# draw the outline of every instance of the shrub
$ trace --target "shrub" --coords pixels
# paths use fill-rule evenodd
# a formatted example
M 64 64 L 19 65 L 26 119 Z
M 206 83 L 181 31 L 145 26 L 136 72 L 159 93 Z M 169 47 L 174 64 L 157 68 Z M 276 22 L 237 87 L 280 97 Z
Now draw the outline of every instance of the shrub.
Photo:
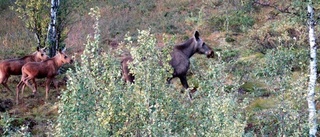
M 277 49 L 268 50 L 265 56 L 264 61 L 265 62 L 261 62 L 262 66 L 260 66 L 257 74 L 259 75 L 268 76 L 284 76 L 291 73 L 291 71 L 296 70 L 306 70 L 307 64 L 308 55 L 308 51 L 305 49 L 285 48 L 281 48 Z
M 7 112 L 0 114 L 0 135 L 3 136 L 9 137 L 16 136 L 21 136 L 30 137 L 31 135 L 29 124 L 31 123 L 28 123 L 24 120 L 23 119 L 15 118 L 11 117 Z
M 305 94 L 303 91 L 307 91 L 306 87 L 307 79 L 304 73 L 298 72 L 296 77 L 292 79 L 291 75 L 273 76 L 275 77 L 264 78 L 264 82 L 263 82 L 274 95 L 261 99 L 263 98 L 254 99 L 247 109 L 247 117 L 248 126 L 246 129 L 246 136 L 255 135 L 262 136 L 266 135 L 277 136 L 308 136 L 308 113 L 306 109 L 306 105 Z M 256 103 L 259 102 L 259 104 Z
M 12 3 L 11 0 L 1 0 L 0 3 L 0 11 L 2 11 L 6 9 L 10 6 L 11 6 Z
M 209 20 L 209 25 L 213 27 L 212 29 L 218 31 L 229 31 L 238 33 L 241 32 L 246 32 L 250 27 L 254 25 L 255 21 L 253 17 L 251 17 L 249 13 L 248 13 L 243 10 L 239 10 L 241 11 L 230 11 L 230 13 L 226 14 L 221 14 L 212 16 Z
M 266 23 L 265 24 L 265 25 L 258 29 L 254 29 L 250 30 L 248 35 L 250 38 L 252 42 L 252 48 L 256 51 L 258 51 L 265 54 L 269 49 L 274 49 L 280 47 L 294 48 L 298 48 L 305 47 L 307 39 L 307 35 L 302 35 L 306 33 L 307 33 L 305 27 L 297 22 L 287 19 L 288 20 L 284 19 L 285 20 L 275 21 L 270 21 Z
M 75 72 L 67 72 L 70 78 L 67 86 L 67 90 L 62 93 L 59 110 L 59 114 L 55 130 L 56 136 L 194 136 L 235 136 L 242 136 L 245 125 L 243 114 L 239 111 L 243 105 L 238 103 L 235 94 L 225 94 L 224 90 L 225 76 L 220 69 L 224 69 L 224 63 L 215 63 L 211 61 L 206 63 L 210 71 L 205 72 L 196 64 L 199 68 L 196 72 L 200 75 L 194 75 L 195 82 L 199 84 L 196 98 L 191 102 L 187 99 L 187 94 L 180 94 L 180 87 L 166 84 L 166 80 L 171 74 L 171 68 L 167 62 L 170 60 L 169 49 L 173 47 L 166 47 L 162 48 L 156 47 L 156 40 L 154 35 L 147 30 L 138 31 L 137 46 L 133 46 L 129 35 L 126 39 L 127 41 L 127 47 L 131 47 L 131 53 L 134 59 L 130 66 L 130 70 L 135 74 L 135 84 L 126 84 L 122 81 L 120 73 L 120 63 L 114 56 L 113 52 L 109 51 L 105 53 L 99 52 L 99 29 L 97 24 L 93 42 L 89 37 L 84 53 L 81 57 L 81 65 L 77 62 Z M 159 61 L 163 61 L 163 66 L 159 66 Z
M 252 104 L 248 106 L 247 121 L 249 126 L 246 129 L 246 135 L 253 134 L 260 135 L 284 136 L 282 135 L 291 136 L 307 136 L 308 133 L 307 128 L 307 122 L 308 112 L 305 110 L 306 106 L 305 93 L 302 91 L 307 91 L 307 76 L 305 72 L 307 68 L 308 50 L 301 48 L 295 48 L 279 47 L 276 49 L 268 50 L 264 57 L 259 64 L 260 66 L 253 70 L 255 75 L 254 78 L 262 83 L 271 94 L 263 99 L 253 99 Z M 254 89 L 251 93 L 259 94 L 259 90 Z M 259 105 L 255 104 L 259 100 Z

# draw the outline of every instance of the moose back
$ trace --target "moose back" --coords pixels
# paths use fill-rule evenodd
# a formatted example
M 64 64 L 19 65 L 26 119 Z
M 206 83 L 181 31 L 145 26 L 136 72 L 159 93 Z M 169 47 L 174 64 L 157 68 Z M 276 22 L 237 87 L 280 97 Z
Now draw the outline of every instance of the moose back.
M 214 53 L 212 49 L 206 45 L 204 41 L 200 38 L 200 35 L 198 31 L 196 31 L 193 36 L 193 37 L 189 39 L 183 43 L 178 45 L 175 45 L 172 52 L 170 54 L 172 58 L 169 64 L 173 67 L 174 71 L 171 78 L 167 79 L 169 84 L 172 78 L 178 77 L 180 80 L 184 88 L 189 88 L 189 87 L 186 76 L 190 65 L 190 59 L 195 53 L 208 55 L 207 56 L 208 58 L 212 58 L 214 57 Z M 131 60 L 133 60 L 131 56 L 130 56 L 123 58 L 121 62 L 122 68 L 122 73 L 123 79 L 127 82 L 133 83 L 134 81 L 134 76 L 133 74 L 129 72 L 128 63 L 133 61 Z

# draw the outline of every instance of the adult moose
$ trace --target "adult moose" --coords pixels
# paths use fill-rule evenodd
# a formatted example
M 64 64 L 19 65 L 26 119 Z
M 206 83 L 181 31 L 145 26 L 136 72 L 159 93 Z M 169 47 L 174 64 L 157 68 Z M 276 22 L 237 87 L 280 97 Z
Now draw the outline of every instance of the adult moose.
M 204 41 L 200 38 L 200 34 L 197 30 L 194 34 L 194 36 L 183 43 L 178 45 L 175 45 L 172 52 L 170 54 L 172 58 L 169 64 L 173 67 L 174 71 L 171 78 L 168 79 L 168 84 L 173 78 L 177 77 L 179 78 L 184 88 L 189 88 L 189 87 L 186 76 L 190 65 L 190 60 L 189 60 L 195 53 L 208 55 L 207 56 L 208 58 L 212 58 L 214 57 L 214 53 L 211 48 L 206 45 Z M 128 63 L 132 61 L 132 57 L 126 57 L 122 59 L 121 63 L 122 67 L 123 79 L 127 82 L 134 82 L 134 76 L 129 72 Z
M 8 79 L 11 75 L 20 75 L 22 74 L 21 70 L 22 66 L 28 62 L 38 62 L 43 61 L 49 58 L 46 54 L 46 48 L 43 48 L 37 47 L 37 51 L 30 55 L 25 56 L 21 58 L 13 59 L 9 59 L 5 60 L 0 63 L 0 82 L 5 88 L 11 92 L 13 91 L 8 87 L 7 83 Z
M 18 105 L 19 101 L 19 92 L 22 87 L 22 96 L 24 92 L 24 85 L 26 85 L 30 88 L 32 89 L 34 95 L 37 91 L 37 85 L 35 81 L 35 78 L 47 78 L 45 83 L 46 87 L 46 94 L 45 98 L 47 101 L 48 97 L 49 87 L 52 80 L 54 80 L 55 76 L 58 75 L 58 70 L 63 64 L 72 63 L 73 63 L 73 60 L 69 57 L 61 50 L 59 50 L 57 54 L 52 58 L 49 59 L 42 62 L 30 62 L 26 64 L 22 67 L 22 73 L 21 80 L 17 86 L 16 89 L 16 102 Z M 30 79 L 33 83 L 33 87 L 28 83 Z

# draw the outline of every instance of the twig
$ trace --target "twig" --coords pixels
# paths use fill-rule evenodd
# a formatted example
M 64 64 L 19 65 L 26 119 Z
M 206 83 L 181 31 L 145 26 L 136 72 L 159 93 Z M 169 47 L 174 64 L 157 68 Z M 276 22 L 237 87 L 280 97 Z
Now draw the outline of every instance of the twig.
M 273 8 L 282 13 L 285 13 L 295 15 L 300 17 L 301 15 L 295 12 L 293 12 L 289 11 L 290 6 L 283 8 L 278 7 L 275 5 L 269 2 L 261 2 L 260 0 L 256 0 L 252 3 L 255 4 L 260 5 L 265 7 L 269 7 Z

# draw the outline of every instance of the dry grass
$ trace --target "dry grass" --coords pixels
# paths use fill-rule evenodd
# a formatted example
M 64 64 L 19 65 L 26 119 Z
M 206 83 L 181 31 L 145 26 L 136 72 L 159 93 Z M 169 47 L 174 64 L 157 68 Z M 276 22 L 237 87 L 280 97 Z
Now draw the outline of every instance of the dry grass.
M 24 24 L 23 23 L 12 10 L 6 10 L 1 12 L 0 16 L 1 20 L 0 25 L 0 59 L 14 58 L 19 57 L 26 55 L 35 51 L 36 47 L 36 42 L 33 36 L 28 30 L 24 28 Z

